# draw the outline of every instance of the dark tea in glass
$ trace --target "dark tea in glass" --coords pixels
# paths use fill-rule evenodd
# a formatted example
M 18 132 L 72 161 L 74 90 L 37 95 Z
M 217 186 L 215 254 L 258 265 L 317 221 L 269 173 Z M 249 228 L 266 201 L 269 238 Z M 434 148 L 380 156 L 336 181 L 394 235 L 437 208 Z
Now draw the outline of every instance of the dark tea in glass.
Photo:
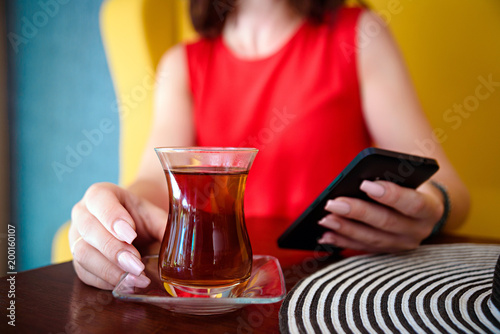
M 236 296 L 245 286 L 250 276 L 252 265 L 252 251 L 245 224 L 243 202 L 246 181 L 249 169 L 257 152 L 255 149 L 225 148 L 160 148 L 156 151 L 163 165 L 167 181 L 169 197 L 169 211 L 167 224 L 159 255 L 159 269 L 160 277 L 169 293 L 175 296 L 225 297 Z

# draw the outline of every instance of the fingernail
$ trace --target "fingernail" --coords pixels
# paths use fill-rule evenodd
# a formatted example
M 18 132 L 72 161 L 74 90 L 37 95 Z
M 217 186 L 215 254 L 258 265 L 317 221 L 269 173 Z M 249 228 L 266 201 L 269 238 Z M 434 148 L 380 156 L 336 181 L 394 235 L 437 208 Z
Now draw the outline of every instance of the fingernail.
M 137 237 L 137 234 L 131 226 L 126 222 L 122 220 L 118 220 L 120 221 L 115 222 L 113 226 L 113 228 L 115 232 L 119 239 L 130 244 L 131 244 L 133 240 Z
M 322 243 L 326 243 L 326 238 L 324 237 L 322 237 L 317 241 L 320 245 Z
M 321 238 L 317 240 L 318 244 L 333 244 L 331 237 L 328 236 L 328 234 L 324 234 Z
M 337 214 L 344 215 L 348 214 L 350 212 L 351 208 L 349 204 L 345 202 L 333 200 L 330 200 L 325 207 L 327 210 Z
M 333 219 L 329 219 L 325 224 L 325 226 L 330 228 L 334 230 L 338 230 L 341 227 L 339 222 Z
M 334 230 L 338 230 L 340 227 L 340 223 L 334 219 L 325 217 L 319 221 L 319 224 L 323 226 Z
M 139 277 L 135 276 L 134 285 L 140 288 L 146 288 L 151 282 L 151 281 L 148 277 L 143 274 L 142 273 Z
M 381 185 L 374 182 L 365 180 L 366 181 L 363 181 L 360 187 L 361 190 L 372 196 L 377 197 L 382 197 L 385 193 L 385 188 Z
M 135 256 L 129 252 L 127 251 L 122 251 L 118 256 L 118 262 L 122 268 L 123 269 L 132 274 L 137 276 L 141 275 L 141 274 L 145 268 L 145 265 Z

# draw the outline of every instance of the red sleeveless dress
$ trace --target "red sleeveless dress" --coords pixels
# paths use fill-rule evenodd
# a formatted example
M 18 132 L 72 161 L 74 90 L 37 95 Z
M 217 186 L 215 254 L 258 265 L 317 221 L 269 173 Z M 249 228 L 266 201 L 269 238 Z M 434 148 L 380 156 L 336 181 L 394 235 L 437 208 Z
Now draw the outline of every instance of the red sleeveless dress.
M 260 149 L 248 177 L 245 195 L 245 212 L 247 216 L 264 216 L 283 217 L 293 221 L 314 200 L 357 153 L 372 143 L 363 119 L 356 61 L 356 28 L 361 8 L 341 8 L 329 22 L 318 26 L 305 21 L 282 48 L 270 56 L 253 60 L 241 59 L 226 47 L 221 37 L 212 40 L 202 39 L 186 46 L 190 88 L 193 96 L 197 146 L 210 146 L 254 147 Z

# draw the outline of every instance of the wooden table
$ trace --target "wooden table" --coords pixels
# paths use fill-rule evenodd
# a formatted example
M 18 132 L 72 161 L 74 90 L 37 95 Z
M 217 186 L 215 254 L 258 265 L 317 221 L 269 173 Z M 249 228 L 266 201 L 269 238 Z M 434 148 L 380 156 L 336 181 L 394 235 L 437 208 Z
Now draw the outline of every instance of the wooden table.
M 281 303 L 262 305 L 251 305 L 227 314 L 207 316 L 192 316 L 173 313 L 158 307 L 147 304 L 125 302 L 114 299 L 110 291 L 104 291 L 85 285 L 77 277 L 70 262 L 19 273 L 15 277 L 15 303 L 16 307 L 15 328 L 8 325 L 6 310 L 10 300 L 7 295 L 10 285 L 6 277 L 0 279 L 2 295 L 0 305 L 4 314 L 0 322 L 0 333 L 120 333 L 239 333 L 243 334 L 254 333 L 279 333 L 278 314 Z M 247 220 L 248 229 L 251 236 L 254 254 L 268 254 L 277 257 L 280 261 L 285 278 L 288 291 L 302 278 L 337 260 L 320 252 L 283 250 L 276 247 L 276 240 L 283 229 L 282 222 L 273 219 Z M 500 243 L 500 240 L 493 240 L 448 236 L 442 236 L 435 239 L 432 243 L 451 243 L 464 242 L 487 243 Z

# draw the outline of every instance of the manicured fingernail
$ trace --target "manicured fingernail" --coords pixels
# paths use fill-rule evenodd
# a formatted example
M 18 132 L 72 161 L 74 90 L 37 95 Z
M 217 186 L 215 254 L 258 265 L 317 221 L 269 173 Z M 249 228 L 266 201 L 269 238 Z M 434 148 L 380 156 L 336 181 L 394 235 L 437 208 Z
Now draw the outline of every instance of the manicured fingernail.
M 318 244 L 333 244 L 331 237 L 330 237 L 326 234 L 324 234 L 321 238 L 317 240 Z
M 318 223 L 319 225 L 332 229 L 336 230 L 340 228 L 340 223 L 337 221 L 331 218 L 323 217 Z
M 134 283 L 135 283 L 134 285 L 140 288 L 146 288 L 151 282 L 151 281 L 148 277 L 143 274 L 139 275 L 141 276 L 135 277 Z
M 338 230 L 340 227 L 340 223 L 337 221 L 333 219 L 326 219 L 324 223 L 322 225 L 326 227 L 334 230 Z
M 137 237 L 137 234 L 131 226 L 126 222 L 122 220 L 118 220 L 120 221 L 115 222 L 113 226 L 113 228 L 115 232 L 119 239 L 128 243 L 129 244 L 131 244 L 133 240 Z
M 327 242 L 325 237 L 321 237 L 317 242 L 320 244 L 325 243 Z
M 366 181 L 363 181 L 360 187 L 361 190 L 372 196 L 377 197 L 382 197 L 385 193 L 385 188 L 381 185 L 374 182 L 365 180 Z
M 141 274 L 145 268 L 145 265 L 135 256 L 129 252 L 125 251 L 122 251 L 118 256 L 118 262 L 122 268 L 123 269 L 132 274 L 137 276 L 141 275 Z
M 325 209 L 334 213 L 341 215 L 345 215 L 349 213 L 351 209 L 350 205 L 348 203 L 340 201 L 332 200 L 330 200 L 325 207 Z

